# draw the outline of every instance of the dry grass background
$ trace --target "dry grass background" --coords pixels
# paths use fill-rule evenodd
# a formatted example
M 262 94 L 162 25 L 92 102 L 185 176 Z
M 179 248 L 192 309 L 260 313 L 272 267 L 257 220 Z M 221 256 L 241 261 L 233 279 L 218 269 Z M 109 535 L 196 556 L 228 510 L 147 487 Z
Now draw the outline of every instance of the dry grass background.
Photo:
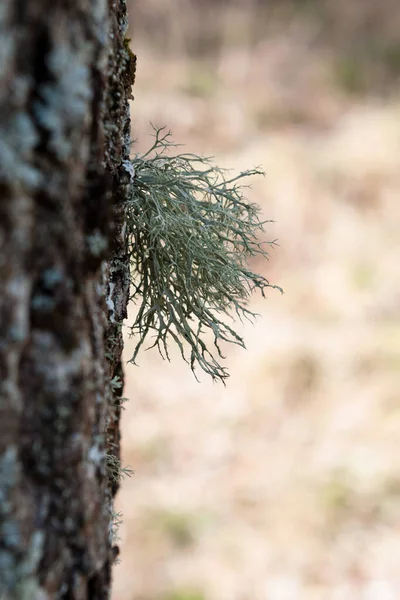
M 226 389 L 203 378 L 199 385 L 177 355 L 167 364 L 153 351 L 140 354 L 139 367 L 127 366 L 126 394 L 131 400 L 123 418 L 123 458 L 137 473 L 123 484 L 118 501 L 123 517 L 120 565 L 115 568 L 114 600 L 392 600 L 400 599 L 400 87 L 399 7 L 397 1 L 335 2 L 233 2 L 137 0 L 132 8 L 133 48 L 138 55 L 137 80 L 132 114 L 136 151 L 149 146 L 150 122 L 171 127 L 175 140 L 186 144 L 188 150 L 215 156 L 218 162 L 237 170 L 262 165 L 268 176 L 254 180 L 250 196 L 262 206 L 265 217 L 274 220 L 265 234 L 280 241 L 269 263 L 255 265 L 286 290 L 284 297 L 271 291 L 268 300 L 253 299 L 260 316 L 255 327 L 243 326 L 248 349 L 227 349 L 231 376 Z M 134 344 L 127 339 L 126 358 Z

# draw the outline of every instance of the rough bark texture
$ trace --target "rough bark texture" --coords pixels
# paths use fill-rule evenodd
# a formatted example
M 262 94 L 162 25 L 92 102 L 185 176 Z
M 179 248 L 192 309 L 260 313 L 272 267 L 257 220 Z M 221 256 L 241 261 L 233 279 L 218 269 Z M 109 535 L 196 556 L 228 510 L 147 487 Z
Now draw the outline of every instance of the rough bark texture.
M 129 174 L 123 166 L 129 155 L 129 121 L 128 102 L 132 80 L 131 56 L 123 43 L 127 27 L 125 0 L 2 0 L 0 7 L 0 479 L 0 599 L 108 599 L 112 565 L 116 552 L 110 536 L 110 516 L 117 485 L 110 477 L 105 453 L 119 453 L 119 389 L 109 383 L 116 375 L 122 379 L 121 356 L 122 347 L 121 324 L 126 312 L 128 281 L 124 234 L 124 203 Z

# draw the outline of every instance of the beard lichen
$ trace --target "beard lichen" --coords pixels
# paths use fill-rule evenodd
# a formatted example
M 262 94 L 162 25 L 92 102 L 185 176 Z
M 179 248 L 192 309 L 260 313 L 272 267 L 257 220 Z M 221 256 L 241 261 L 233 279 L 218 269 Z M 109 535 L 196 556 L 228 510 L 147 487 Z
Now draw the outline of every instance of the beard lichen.
M 155 141 L 147 153 L 135 156 L 131 161 L 134 171 L 127 207 L 128 238 L 131 269 L 131 290 L 130 299 L 139 305 L 133 323 L 129 326 L 131 335 L 138 339 L 130 362 L 135 362 L 139 351 L 149 335 L 154 335 L 151 347 L 156 346 L 164 358 L 169 359 L 168 344 L 171 340 L 177 344 L 183 358 L 190 364 L 193 371 L 197 365 L 214 379 L 225 380 L 228 375 L 227 369 L 219 363 L 223 357 L 220 342 L 230 342 L 244 347 L 244 339 L 225 321 L 245 318 L 252 319 L 256 316 L 248 307 L 249 296 L 258 288 L 264 297 L 266 288 L 281 289 L 250 269 L 248 262 L 253 257 L 268 258 L 266 247 L 273 246 L 276 242 L 259 242 L 266 221 L 261 221 L 259 205 L 247 202 L 243 194 L 243 179 L 263 173 L 258 169 L 248 170 L 229 178 L 227 172 L 212 164 L 210 159 L 192 154 L 182 153 L 172 156 L 168 152 L 177 145 L 171 141 L 171 134 L 162 129 L 155 129 Z M 207 336 L 210 332 L 213 338 L 211 348 Z

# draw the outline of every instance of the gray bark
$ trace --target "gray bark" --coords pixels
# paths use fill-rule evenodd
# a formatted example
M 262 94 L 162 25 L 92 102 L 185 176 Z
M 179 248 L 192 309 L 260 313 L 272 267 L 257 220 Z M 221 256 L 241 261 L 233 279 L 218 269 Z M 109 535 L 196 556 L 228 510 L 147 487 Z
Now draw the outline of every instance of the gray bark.
M 110 516 L 117 485 L 108 475 L 106 452 L 119 456 L 119 390 L 109 384 L 114 377 L 123 377 L 121 362 L 122 341 L 121 322 L 125 316 L 128 293 L 128 267 L 125 260 L 124 205 L 128 177 L 123 165 L 129 156 L 130 130 L 128 104 L 133 76 L 131 58 L 123 43 L 127 27 L 125 0 L 1 0 L 0 9 L 0 600 L 101 599 L 109 597 L 112 564 L 116 553 L 110 534 Z

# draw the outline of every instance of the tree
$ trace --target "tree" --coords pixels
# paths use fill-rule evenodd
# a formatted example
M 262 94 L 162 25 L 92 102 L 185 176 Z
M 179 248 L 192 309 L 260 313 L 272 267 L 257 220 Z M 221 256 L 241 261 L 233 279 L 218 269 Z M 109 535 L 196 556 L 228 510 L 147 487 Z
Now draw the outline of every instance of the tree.
M 113 498 L 118 487 L 119 443 L 119 417 L 123 375 L 121 364 L 122 339 L 121 324 L 126 312 L 129 282 L 123 209 L 129 178 L 130 121 L 128 103 L 134 76 L 134 60 L 126 40 L 127 22 L 125 0 L 71 0 L 67 2 L 40 0 L 2 0 L 0 10 L 0 448 L 0 599 L 108 599 L 112 566 L 117 550 L 112 545 Z

